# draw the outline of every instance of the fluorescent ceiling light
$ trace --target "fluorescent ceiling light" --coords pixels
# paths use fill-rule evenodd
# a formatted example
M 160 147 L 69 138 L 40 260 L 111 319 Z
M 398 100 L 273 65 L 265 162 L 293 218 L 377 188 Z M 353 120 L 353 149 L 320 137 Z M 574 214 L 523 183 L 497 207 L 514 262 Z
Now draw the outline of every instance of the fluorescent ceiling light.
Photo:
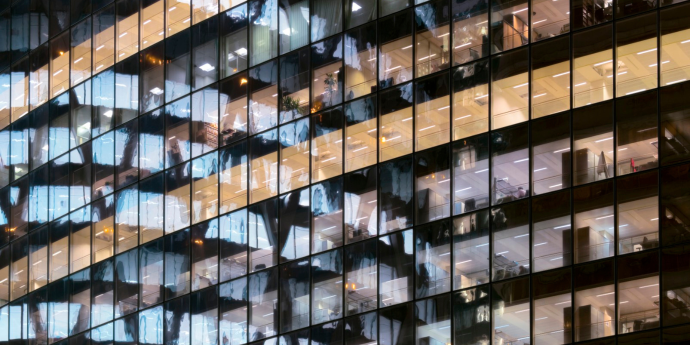
M 352 11 L 355 12 L 361 9 L 361 6 L 354 2 L 352 4 Z
M 215 69 L 216 68 L 208 63 L 206 63 L 198 67 L 205 72 L 209 72 Z

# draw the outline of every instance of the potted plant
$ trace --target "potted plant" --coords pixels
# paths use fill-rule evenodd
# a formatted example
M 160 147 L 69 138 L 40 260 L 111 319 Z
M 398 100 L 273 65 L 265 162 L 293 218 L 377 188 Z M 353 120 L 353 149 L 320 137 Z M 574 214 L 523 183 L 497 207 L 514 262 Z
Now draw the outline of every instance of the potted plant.
M 334 73 L 328 73 L 327 72 L 325 80 L 324 78 L 325 89 L 329 94 L 329 105 L 333 105 L 332 95 L 336 90 L 337 79 L 335 78 Z
M 296 118 L 303 115 L 303 111 L 300 107 L 300 98 L 294 98 L 290 96 L 283 96 L 282 103 L 283 111 L 290 114 L 291 117 L 287 119 L 281 119 L 281 122 L 288 121 Z

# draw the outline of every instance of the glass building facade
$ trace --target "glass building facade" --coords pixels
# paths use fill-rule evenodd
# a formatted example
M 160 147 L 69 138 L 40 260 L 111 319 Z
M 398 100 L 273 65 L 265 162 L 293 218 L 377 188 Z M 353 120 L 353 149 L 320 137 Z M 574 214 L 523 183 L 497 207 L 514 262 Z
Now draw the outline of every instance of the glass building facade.
M 671 0 L 0 0 L 0 344 L 315 345 L 397 345 L 690 344 L 690 3 Z

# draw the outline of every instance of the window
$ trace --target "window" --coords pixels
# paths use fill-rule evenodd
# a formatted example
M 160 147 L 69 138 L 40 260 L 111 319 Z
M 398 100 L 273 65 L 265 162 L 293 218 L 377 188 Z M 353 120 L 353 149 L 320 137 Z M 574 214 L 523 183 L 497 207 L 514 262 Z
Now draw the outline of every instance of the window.
M 571 239 L 572 235 L 571 216 L 570 212 L 571 204 L 571 194 L 569 190 L 565 190 L 551 194 L 536 197 L 532 199 L 532 229 L 533 233 L 532 246 L 532 268 L 536 272 L 572 265 Z
M 613 53 L 612 24 L 598 27 L 573 34 L 573 63 L 572 85 L 573 108 L 577 108 L 607 100 L 613 98 L 613 88 L 614 72 Z M 591 37 L 597 37 L 597 40 L 592 40 Z M 596 73 L 591 73 L 592 69 Z

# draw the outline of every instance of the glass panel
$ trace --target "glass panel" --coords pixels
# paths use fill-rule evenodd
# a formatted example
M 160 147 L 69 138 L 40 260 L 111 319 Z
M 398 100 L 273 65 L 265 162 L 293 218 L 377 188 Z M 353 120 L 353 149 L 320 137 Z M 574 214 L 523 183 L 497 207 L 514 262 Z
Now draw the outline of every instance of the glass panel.
M 588 1 L 584 0 L 572 0 L 573 24 L 574 29 L 579 29 L 585 27 L 592 26 L 609 21 L 613 21 L 613 0 Z
M 529 44 L 529 2 L 526 0 L 517 0 L 513 1 L 507 0 L 491 0 L 491 11 L 492 53 L 505 51 L 525 45 Z
M 33 291 L 45 286 L 48 282 L 48 227 L 33 232 L 29 237 L 28 249 L 29 261 L 30 266 L 26 265 L 29 272 L 29 279 L 28 281 L 29 291 Z
M 415 269 L 413 247 L 414 243 L 412 230 L 408 230 L 395 233 L 384 237 L 380 237 L 378 245 L 380 261 L 378 274 L 379 278 L 379 307 L 384 307 L 413 300 L 414 286 L 413 282 Z
M 163 236 L 164 228 L 164 217 L 163 215 L 165 203 L 164 190 L 164 175 L 160 174 L 139 184 L 139 223 L 140 243 L 145 243 L 156 238 Z
M 375 164 L 377 160 L 376 154 L 377 142 L 377 123 L 376 100 L 375 96 L 360 99 L 345 105 L 345 119 L 346 123 L 345 134 L 346 138 L 345 151 L 345 172 L 349 172 L 364 167 Z
M 219 303 L 219 335 L 227 345 L 237 345 L 246 343 L 248 334 L 247 317 L 248 300 L 247 281 L 245 277 L 219 286 L 219 292 L 220 296 Z
M 530 166 L 529 162 L 528 131 L 528 124 L 522 124 L 522 125 L 499 131 L 495 131 L 491 133 L 491 143 L 492 149 L 491 166 L 492 182 L 491 186 L 492 192 L 492 204 L 499 204 L 526 197 L 530 195 L 530 184 L 528 179 Z
M 111 6 L 93 16 L 93 69 L 94 73 L 98 73 L 106 69 L 114 64 L 115 42 L 115 6 Z
M 250 158 L 251 179 L 250 184 L 251 191 L 250 196 L 250 203 L 255 203 L 273 196 L 277 195 L 278 155 L 278 145 L 277 130 L 272 130 L 253 137 L 249 140 L 250 148 L 249 154 Z
M 494 328 L 492 331 L 492 337 L 496 342 L 513 343 L 513 339 L 518 342 L 529 342 L 531 333 L 530 328 L 530 297 L 529 278 L 523 278 L 507 282 L 492 284 L 492 317 Z
M 384 161 L 412 153 L 413 122 L 413 106 L 412 82 L 408 84 L 390 89 L 380 94 L 379 115 L 379 124 L 380 128 L 379 133 L 380 142 L 379 147 L 379 161 Z
M 415 8 L 416 36 L 415 56 L 416 66 L 416 77 L 424 76 L 450 67 L 450 49 L 451 42 L 449 21 L 450 9 L 447 1 L 436 1 Z
M 659 306 L 660 283 L 659 274 L 659 254 L 654 252 L 647 252 L 618 258 L 617 265 L 618 297 L 617 301 L 618 323 L 618 333 L 623 334 L 660 327 Z
M 309 259 L 290 263 L 282 267 L 280 271 L 280 300 L 281 322 L 280 329 L 281 333 L 309 326 L 310 296 L 309 292 L 310 272 Z
M 505 279 L 530 273 L 530 257 L 529 204 L 527 199 L 522 201 L 491 209 L 493 262 L 493 281 Z
M 289 193 L 280 197 L 280 261 L 285 262 L 309 255 L 310 214 L 310 196 L 309 189 L 306 188 L 299 191 Z M 295 320 L 286 322 L 291 323 Z
M 192 189 L 193 193 L 192 208 L 192 224 L 200 222 L 214 217 L 218 215 L 218 199 L 219 195 L 218 190 L 218 153 L 217 151 L 196 159 L 192 161 Z
M 419 298 L 447 292 L 451 290 L 451 274 L 450 270 L 451 262 L 451 234 L 450 223 L 448 220 L 421 227 L 415 228 L 416 274 L 416 297 Z
M 192 28 L 192 42 L 193 58 L 192 63 L 193 67 L 192 80 L 192 90 L 198 90 L 218 80 L 218 17 L 213 17 L 212 19 Z M 213 104 L 217 109 L 217 92 L 209 92 L 209 98 L 213 98 Z M 212 7 L 212 4 L 208 4 L 204 8 Z M 211 0 L 202 0 L 209 2 Z
M 417 151 L 443 144 L 448 142 L 450 135 L 449 125 L 450 104 L 448 78 L 448 74 L 442 74 L 431 78 L 416 82 L 416 113 L 417 115 L 415 123 L 416 131 L 416 141 L 415 150 Z
M 220 15 L 220 36 L 221 78 L 227 77 L 232 75 L 247 68 L 248 51 L 247 50 L 247 29 L 248 21 L 246 5 L 235 8 Z
M 548 0 L 531 0 L 531 6 L 533 13 L 531 18 L 532 30 L 532 42 L 543 40 L 556 36 L 569 33 L 570 29 L 570 3 L 565 1 L 557 2 L 548 2 Z
M 91 293 L 91 322 L 92 327 L 111 321 L 114 315 L 114 295 L 115 291 L 114 280 L 114 264 L 112 259 L 106 260 L 94 265 L 91 270 L 91 280 L 92 284 Z
M 155 109 L 165 103 L 163 95 L 165 88 L 165 82 L 163 60 L 165 59 L 164 52 L 164 46 L 162 43 L 144 51 L 140 54 L 141 70 L 140 105 L 140 110 L 144 112 Z
M 413 15 L 412 11 L 405 11 L 383 19 L 378 24 L 379 40 L 380 44 L 379 49 L 379 79 L 381 88 L 385 88 L 405 82 L 412 79 L 413 66 L 412 62 L 413 58 L 413 38 L 412 33 Z
M 281 57 L 280 64 L 280 95 L 281 93 L 280 117 L 279 121 L 281 124 L 303 116 L 309 113 L 309 50 L 305 48 L 299 51 Z
M 351 243 L 373 237 L 377 235 L 377 190 L 376 172 L 375 168 L 368 168 L 349 174 L 344 177 L 344 203 L 345 209 L 346 243 Z
M 306 45 L 309 43 L 309 0 L 299 0 L 295 1 L 285 0 L 280 0 L 279 6 L 280 26 L 280 48 L 281 54 L 288 52 Z
M 322 0 L 312 0 L 311 21 L 311 41 L 314 42 L 327 37 L 333 35 L 342 31 L 342 9 L 342 2 L 338 1 Z
M 625 254 L 659 247 L 659 236 L 658 231 L 659 223 L 658 174 L 657 170 L 642 174 L 638 174 L 618 180 L 617 185 L 617 222 L 618 254 Z
M 412 157 L 407 157 L 380 165 L 379 170 L 379 198 L 380 212 L 379 217 L 380 229 L 380 233 L 383 234 L 400 229 L 404 229 L 412 226 L 413 222 L 414 193 L 413 184 Z
M 70 210 L 73 210 L 90 202 L 91 198 L 91 189 L 92 185 L 91 166 L 92 157 L 91 152 L 91 145 L 83 145 L 69 153 L 70 157 L 70 164 L 72 167 L 70 174 Z M 89 115 L 82 120 L 88 121 L 87 124 L 78 126 L 80 134 L 90 138 L 90 131 L 88 127 L 90 126 L 90 107 L 85 107 L 88 112 L 78 114 L 72 118 L 82 119 L 82 116 Z M 80 137 L 79 140 L 81 140 L 85 137 Z
M 532 199 L 532 228 L 533 230 L 532 265 L 534 272 L 542 271 L 560 267 L 569 266 L 572 264 L 572 241 L 571 213 L 570 211 L 571 205 L 570 201 L 571 197 L 570 189 L 552 194 L 536 197 Z
M 663 249 L 661 254 L 662 266 L 661 285 L 662 283 L 661 297 L 656 297 L 656 299 L 661 301 L 663 326 L 669 326 L 685 323 L 686 319 L 684 315 L 684 310 L 688 308 L 688 303 L 683 296 L 688 296 L 690 285 L 686 278 L 690 270 L 690 246 L 679 246 Z
M 249 268 L 250 272 L 258 271 L 278 264 L 277 252 L 278 246 L 278 205 L 279 199 L 275 198 L 261 203 L 250 206 L 248 210 L 249 256 Z
M 247 117 L 248 111 L 247 86 L 248 82 L 246 73 L 242 73 L 237 76 L 224 80 L 220 85 L 220 91 L 219 110 L 222 112 L 219 121 L 220 131 L 219 142 L 219 146 L 224 146 L 247 136 Z
M 682 57 L 690 53 L 690 46 L 686 43 L 690 43 L 690 26 L 688 22 L 684 20 L 690 13 L 690 6 L 685 5 L 669 10 L 664 10 L 660 12 L 661 60 L 661 86 L 670 85 L 686 81 L 690 75 L 690 63 L 684 61 Z M 672 1 L 662 1 L 662 3 L 674 2 Z
M 614 218 L 613 191 L 613 182 L 607 181 L 580 187 L 573 190 L 574 218 L 574 241 L 575 263 L 585 262 L 613 256 L 615 248 L 614 230 L 615 224 Z
M 247 176 L 248 165 L 247 154 L 248 148 L 247 141 L 244 141 L 228 147 L 220 151 L 220 166 L 219 170 L 220 176 L 220 214 L 221 214 L 241 208 L 247 205 L 247 188 L 248 180 Z
M 415 195 L 417 199 L 416 212 L 416 224 L 421 224 L 444 218 L 450 217 L 450 184 L 451 186 L 449 158 L 450 154 L 448 146 L 444 146 L 421 153 L 415 154 L 416 164 L 415 170 L 416 184 L 416 191 Z
M 313 116 L 312 119 L 312 162 L 311 166 L 312 172 L 312 182 L 322 181 L 329 178 L 342 174 L 343 153 L 342 134 L 343 120 L 342 108 L 338 107 Z
M 28 105 L 29 103 L 29 59 L 28 58 L 19 62 L 12 67 L 10 73 L 11 95 L 11 111 L 12 121 L 13 121 L 27 114 L 29 109 Z
M 115 316 L 116 318 L 133 313 L 138 309 L 139 288 L 138 277 L 139 266 L 138 257 L 138 253 L 135 249 L 116 257 L 115 266 L 116 266 L 115 275 L 116 294 L 115 297 L 116 304 L 115 309 Z
M 312 83 L 312 113 L 316 112 L 324 108 L 330 107 L 341 103 L 343 98 L 343 79 L 340 74 L 343 69 L 343 57 L 342 36 L 336 36 L 311 46 L 311 56 L 312 76 L 314 80 Z M 318 24 L 312 23 L 312 30 Z M 340 6 L 338 4 L 333 6 Z
M 531 51 L 532 93 L 532 111 L 531 118 L 533 119 L 554 114 L 570 109 L 570 55 L 569 51 L 570 41 L 567 36 L 533 46 Z
M 50 51 L 47 45 L 42 46 L 32 52 L 30 59 L 31 66 L 29 83 L 33 86 L 30 90 L 30 97 L 29 101 L 31 109 L 34 109 L 47 101 L 49 97 L 53 97 L 64 91 L 68 86 L 69 73 L 67 72 L 69 57 L 64 58 L 60 58 L 59 52 L 63 52 L 63 57 L 67 48 L 66 49 L 68 36 L 64 35 L 58 39 L 55 39 Z M 48 84 L 49 78 L 49 63 L 51 71 L 55 71 L 50 77 L 50 81 L 54 87 L 49 91 Z M 59 57 L 54 58 L 55 54 Z
M 614 286 L 614 264 L 611 259 L 599 262 L 576 267 L 573 271 L 573 283 L 575 293 L 573 306 L 574 310 L 574 319 L 575 341 L 589 340 L 614 335 L 615 331 L 614 321 L 616 296 Z
M 574 186 L 609 178 L 613 176 L 613 144 L 613 102 L 606 102 L 579 110 L 574 111 L 572 119 L 573 123 L 573 160 Z
M 491 96 L 492 129 L 496 129 L 527 121 L 529 117 L 528 98 L 530 89 L 528 79 L 528 49 L 521 49 L 515 51 L 493 57 L 491 63 L 492 67 L 491 71 L 492 75 Z M 507 27 L 511 27 L 509 24 L 503 23 Z
M 249 35 L 250 53 L 250 65 L 254 66 L 278 56 L 278 11 L 277 0 L 255 0 L 249 3 L 249 16 L 250 30 Z
M 191 1 L 187 0 L 166 0 L 166 14 L 167 32 L 165 37 L 170 37 L 190 27 Z
M 164 291 L 164 271 L 163 267 L 164 263 L 164 243 L 163 238 L 143 246 L 139 248 L 140 260 L 140 280 L 141 291 L 140 304 L 142 308 L 157 304 L 163 301 Z
M 453 140 L 457 140 L 488 131 L 489 124 L 488 107 L 489 67 L 489 61 L 485 60 L 457 68 L 452 74 L 453 92 Z
M 71 267 L 70 272 L 75 272 L 87 267 L 91 264 L 91 210 L 90 205 L 74 212 L 70 216 L 70 230 L 71 234 L 70 239 L 70 248 L 69 252 L 71 259 Z
M 192 294 L 190 299 L 191 311 L 191 334 L 192 340 L 191 344 L 196 345 L 212 345 L 218 343 L 218 293 L 215 287 Z
M 573 35 L 573 74 L 572 78 L 573 88 L 573 108 L 581 107 L 587 105 L 604 101 L 613 98 L 613 79 L 614 69 L 612 57 L 613 52 L 612 25 L 606 25 L 592 29 L 577 33 Z M 591 37 L 597 37 L 597 40 L 592 40 Z
M 191 263 L 192 291 L 200 290 L 218 283 L 219 271 L 218 264 L 219 260 L 218 245 L 218 239 L 219 231 L 217 218 L 210 221 L 192 226 L 191 231 L 191 238 L 192 242 L 191 249 Z
M 571 299 L 572 285 L 571 271 L 567 269 L 540 274 L 534 276 L 532 287 L 534 311 L 532 318 L 532 323 L 534 334 L 534 341 L 535 345 L 551 344 L 568 344 L 572 342 L 572 314 Z
M 280 192 L 282 193 L 306 186 L 309 182 L 308 176 L 309 162 L 309 140 L 308 136 L 309 130 L 309 119 L 302 119 L 280 127 L 280 154 L 281 160 L 279 168 L 280 174 Z
M 317 324 L 326 321 L 341 318 L 343 310 L 343 292 L 345 288 L 343 286 L 343 264 L 342 251 L 340 249 L 312 256 L 311 261 L 312 286 L 311 297 L 312 295 L 311 319 L 313 324 Z
M 190 163 L 185 163 L 166 171 L 165 176 L 165 203 L 165 232 L 168 233 L 182 229 L 190 225 Z
M 77 316 L 73 319 L 74 325 L 69 330 L 69 335 L 73 335 L 88 329 L 91 317 L 91 279 L 90 268 L 89 268 L 70 276 L 70 300 L 68 314 Z
M 164 305 L 163 317 L 167 317 L 170 321 L 161 327 L 164 331 L 164 339 L 169 342 L 175 343 L 190 344 L 190 317 L 189 313 L 190 309 L 190 303 L 189 296 L 182 296 L 184 297 L 169 302 Z
M 376 19 L 377 17 L 377 0 L 364 0 L 357 2 L 345 1 L 345 24 L 347 29 L 352 28 Z
M 446 295 L 415 302 L 416 336 L 416 345 L 433 344 L 446 344 L 451 343 L 451 295 Z
M 278 62 L 274 60 L 249 71 L 250 106 L 249 109 L 249 126 L 250 134 L 255 134 L 274 127 L 277 125 L 278 99 L 277 72 L 278 66 Z
M 141 48 L 142 50 L 162 40 L 164 31 L 164 0 L 142 0 L 141 3 L 140 25 L 141 29 Z
M 377 45 L 376 40 L 377 34 L 375 24 L 373 23 L 345 33 L 345 71 L 346 75 L 345 82 L 345 100 L 347 101 L 376 91 L 377 87 L 376 69 L 377 63 Z M 369 8 L 361 11 L 375 11 L 376 6 L 374 5 Z M 353 2 L 353 9 L 355 5 L 359 7 L 357 3 Z M 364 5 L 366 2 L 360 2 Z M 350 1 L 345 4 L 349 5 Z
M 192 8 L 193 24 L 195 24 L 212 17 L 218 14 L 218 0 L 192 0 Z
M 688 232 L 685 224 L 684 215 L 688 213 L 687 204 L 684 198 L 688 192 L 688 176 L 687 172 L 690 167 L 686 165 L 679 166 L 662 170 L 660 179 L 661 183 L 661 218 L 660 216 L 661 227 L 660 232 L 662 236 L 662 241 L 664 245 L 668 245 L 687 241 Z
M 342 179 L 338 178 L 316 184 L 311 187 L 312 232 L 312 253 L 316 253 L 338 247 L 343 245 L 343 231 L 342 226 L 343 222 L 342 207 L 343 202 L 341 193 L 343 184 Z
M 344 265 L 347 296 L 347 305 L 346 314 L 351 315 L 374 310 L 378 307 L 377 284 L 377 241 L 372 239 L 355 245 L 346 247 L 345 254 L 345 261 Z
M 658 137 L 657 92 L 651 91 L 616 100 L 616 175 L 623 175 L 658 167 L 658 150 L 659 142 Z
M 491 334 L 491 318 L 489 300 L 489 291 L 488 287 L 482 287 L 480 288 L 470 289 L 458 292 L 453 295 L 453 316 L 454 326 L 453 333 L 457 344 L 467 345 L 480 343 L 489 341 Z
M 139 14 L 139 1 L 135 0 L 121 0 L 117 2 L 117 21 L 116 25 L 117 45 L 117 62 L 121 61 L 138 52 L 139 48 L 138 42 L 139 28 L 138 22 Z
M 165 111 L 166 148 L 166 169 L 189 160 L 190 158 L 190 117 L 191 109 L 190 98 L 186 97 L 166 106 Z
M 488 19 L 489 17 L 486 1 L 482 0 L 476 0 L 472 1 L 452 2 L 453 24 L 453 61 L 456 65 L 461 64 L 484 57 L 489 55 Z
M 489 282 L 489 210 L 484 210 L 475 213 L 453 219 L 453 241 L 454 277 L 454 289 L 458 289 L 470 287 Z M 486 319 L 482 317 L 477 320 L 479 321 Z
M 630 19 L 617 22 L 616 28 L 616 54 L 617 58 L 616 95 L 619 97 L 657 88 L 657 73 L 658 69 L 657 52 L 657 23 L 655 14 L 648 14 Z
M 247 239 L 248 233 L 247 210 L 243 209 L 229 214 L 220 218 L 220 279 L 223 281 L 246 275 L 247 271 Z
M 276 328 L 278 321 L 278 296 L 279 272 L 277 268 L 272 269 L 250 275 L 248 280 L 249 302 L 252 307 L 247 324 L 249 328 L 248 338 L 253 341 L 272 336 L 277 333 Z
M 533 195 L 538 195 L 570 187 L 571 173 L 570 124 L 570 118 L 569 113 L 563 113 L 532 122 L 531 141 L 532 151 L 531 149 L 532 162 L 531 166 L 532 172 L 532 187 Z
M 413 328 L 414 307 L 413 303 L 407 303 L 407 304 L 381 310 L 379 313 L 379 327 L 380 344 L 384 345 L 403 344 L 412 344 L 413 340 Z
M 92 205 L 92 218 L 93 246 L 92 248 L 93 262 L 98 262 L 106 259 L 110 257 L 114 254 L 114 211 L 114 198 L 112 195 L 95 201 Z
M 190 293 L 190 245 L 190 232 L 188 228 L 165 237 L 165 254 L 164 259 L 165 271 L 165 295 L 166 299 L 170 299 Z
M 191 51 L 190 47 L 191 39 L 191 35 L 190 30 L 186 30 L 166 41 L 165 48 L 165 64 L 166 68 L 165 81 L 165 101 L 169 102 L 189 93 L 191 89 Z M 142 89 L 145 93 L 147 88 Z M 177 0 L 167 0 L 170 1 L 179 1 Z M 150 90 L 153 94 L 153 89 Z
M 489 206 L 489 142 L 489 138 L 488 133 L 454 143 L 453 148 L 453 154 L 454 202 L 453 213 L 458 214 L 468 212 Z
M 49 263 L 50 275 L 49 277 L 50 283 L 68 275 L 69 267 L 69 221 L 68 217 L 63 217 L 62 219 L 55 221 L 50 224 L 50 230 L 49 257 L 48 255 Z

